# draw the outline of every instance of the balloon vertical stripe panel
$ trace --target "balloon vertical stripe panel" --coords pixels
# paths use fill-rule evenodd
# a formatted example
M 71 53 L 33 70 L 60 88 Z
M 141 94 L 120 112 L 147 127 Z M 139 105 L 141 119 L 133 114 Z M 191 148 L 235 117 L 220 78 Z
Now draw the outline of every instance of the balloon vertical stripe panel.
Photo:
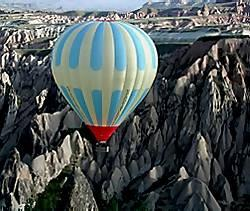
M 80 112 L 80 108 L 79 110 L 76 105 L 73 101 L 72 97 L 70 96 L 68 91 L 66 87 L 62 86 L 60 88 L 62 93 L 65 97 L 70 105 L 81 119 L 82 116 Z
M 141 29 L 130 24 L 128 25 L 132 27 L 141 34 L 146 41 L 150 49 L 150 53 L 152 61 L 152 70 L 156 71 L 157 70 L 158 62 L 158 56 L 157 51 L 153 42 L 151 38 Z M 128 24 L 120 23 L 123 25 L 127 25 Z
M 80 53 L 82 48 L 84 48 L 84 46 L 81 46 L 84 44 L 84 40 L 85 36 L 89 29 L 92 25 L 91 22 L 90 24 L 86 24 L 77 35 L 74 40 L 70 49 L 69 60 L 69 65 L 71 69 L 74 69 L 78 67 L 80 58 Z
M 123 24 L 122 26 L 126 29 L 133 41 L 134 45 L 136 49 L 136 55 L 138 70 L 142 70 L 142 72 L 145 68 L 145 52 L 144 52 L 145 50 L 142 45 L 141 40 L 138 36 L 135 29 L 128 25 Z
M 149 89 L 147 89 L 139 91 L 142 93 L 137 95 L 139 96 L 139 100 L 134 103 L 132 107 L 131 105 L 129 108 L 123 116 L 123 117 L 118 120 L 120 121 L 117 121 L 118 126 L 120 123 L 121 125 L 121 123 L 124 119 L 126 116 L 127 115 L 135 110 L 136 107 L 138 106 L 148 93 L 149 91 Z
M 55 64 L 58 66 L 61 65 L 62 60 L 63 52 L 65 45 L 65 43 L 69 37 L 70 36 L 73 34 L 71 33 L 77 29 L 77 28 L 81 27 L 81 24 L 78 24 L 68 29 L 59 40 L 57 43 L 58 45 L 56 48 L 55 60 Z
M 115 66 L 116 70 L 120 71 L 124 71 L 126 67 L 127 59 L 127 54 L 125 42 L 123 37 L 123 33 L 122 33 L 117 25 L 113 23 L 111 23 L 111 26 L 113 34 L 114 39 L 115 53 Z
M 82 90 L 78 89 L 79 88 L 74 88 L 74 94 L 77 101 L 80 105 L 82 112 L 85 114 L 86 118 L 85 123 L 92 124 L 93 124 L 93 121 L 91 116 L 88 110 L 88 108 L 86 104 L 85 98 L 84 98 Z
M 93 70 L 96 71 L 101 70 L 102 67 L 104 62 L 104 24 L 106 23 L 100 23 L 97 27 L 96 32 L 95 32 L 92 44 L 91 53 L 91 58 L 90 56 L 91 62 L 90 60 L 91 65 L 90 65 Z
M 98 125 L 102 125 L 102 91 L 98 90 L 93 90 L 92 93 L 92 98 L 95 110 L 97 121 L 98 121 Z
M 155 71 L 157 70 L 158 62 L 158 57 L 156 49 L 153 42 L 142 30 L 138 28 L 137 30 L 138 30 L 143 37 L 147 40 L 148 44 L 148 45 L 150 48 L 150 54 L 152 55 L 151 60 L 152 58 L 152 70 Z
M 118 104 L 120 100 L 122 92 L 123 91 L 115 90 L 117 91 L 113 91 L 110 104 L 109 110 L 108 121 L 108 125 L 112 125 L 115 115 L 118 111 Z
M 137 103 L 136 101 L 136 104 L 131 108 L 132 112 L 141 102 L 146 96 L 148 94 L 149 90 L 150 89 L 144 89 L 146 90 L 141 90 L 142 92 L 142 94 L 139 99 Z
M 119 22 L 106 22 L 92 21 L 73 26 L 66 30 L 56 44 L 53 51 L 52 60 L 52 72 L 56 82 L 66 99 L 85 124 L 98 127 L 114 127 L 119 125 L 136 107 L 143 99 L 148 92 L 155 78 L 158 64 L 158 58 L 156 49 L 153 42 L 147 34 L 140 29 L 130 24 Z
M 101 72 L 100 71 L 99 83 L 101 87 L 102 93 L 102 101 L 103 105 L 102 110 L 102 125 L 108 125 L 108 118 L 110 107 L 112 95 L 112 92 L 116 90 L 121 90 L 120 88 L 115 85 L 117 87 L 114 87 L 115 81 L 118 81 L 118 77 L 116 80 L 114 79 L 115 75 L 115 73 L 119 73 L 119 72 L 115 70 L 115 45 L 114 38 L 111 25 L 110 24 L 105 22 L 104 24 L 105 28 L 104 37 L 103 43 L 104 41 L 104 52 L 102 53 L 104 58 L 103 66 Z M 123 78 L 124 71 L 123 73 L 118 75 L 119 78 Z
M 124 118 L 125 115 L 127 115 L 127 111 L 128 111 L 130 107 L 136 99 L 138 91 L 139 90 L 133 90 L 128 100 L 128 101 L 125 106 L 122 112 L 119 116 L 119 117 L 116 121 L 115 123 L 118 124 L 116 123 L 120 122 L 120 120 Z

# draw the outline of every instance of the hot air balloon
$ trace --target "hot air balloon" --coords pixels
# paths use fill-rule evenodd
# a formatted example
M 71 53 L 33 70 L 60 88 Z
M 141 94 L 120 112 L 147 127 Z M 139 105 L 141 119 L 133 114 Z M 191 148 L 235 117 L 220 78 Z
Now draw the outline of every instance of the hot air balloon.
M 142 30 L 128 23 L 107 21 L 90 21 L 69 27 L 59 38 L 54 47 L 52 57 L 52 73 L 57 85 L 69 104 L 93 134 L 97 142 L 106 142 L 112 134 L 124 120 L 137 106 L 147 94 L 155 78 L 158 65 L 158 58 L 156 49 L 154 44 L 150 37 Z

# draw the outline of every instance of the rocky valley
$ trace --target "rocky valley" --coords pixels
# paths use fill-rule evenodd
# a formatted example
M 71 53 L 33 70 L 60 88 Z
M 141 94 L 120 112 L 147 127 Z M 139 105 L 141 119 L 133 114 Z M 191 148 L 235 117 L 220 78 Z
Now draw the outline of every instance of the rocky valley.
M 175 10 L 163 11 L 147 6 L 137 11 L 125 14 L 103 12 L 79 14 L 79 12 L 56 13 L 36 11 L 2 11 L 0 18 L 0 210 L 164 210 L 193 210 L 197 211 L 214 210 L 250 210 L 250 150 L 249 140 L 250 136 L 250 57 L 249 8 L 248 4 L 233 4 L 229 6 L 216 5 L 199 8 L 180 9 L 178 16 L 170 16 Z M 110 153 L 100 152 L 95 149 L 93 137 L 68 104 L 58 89 L 52 76 L 50 63 L 53 46 L 61 33 L 70 25 L 85 21 L 106 18 L 130 22 L 139 26 L 150 34 L 156 44 L 160 58 L 157 77 L 148 95 L 138 107 L 121 125 L 109 141 Z

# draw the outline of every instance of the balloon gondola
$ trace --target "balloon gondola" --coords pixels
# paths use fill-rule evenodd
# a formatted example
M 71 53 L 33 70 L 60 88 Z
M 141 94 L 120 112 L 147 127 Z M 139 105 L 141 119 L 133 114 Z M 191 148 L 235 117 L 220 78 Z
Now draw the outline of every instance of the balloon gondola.
M 155 78 L 158 65 L 158 58 L 156 49 L 152 40 L 144 31 L 137 27 L 127 23 L 112 21 L 92 21 L 74 25 L 68 28 L 60 37 L 56 43 L 52 55 L 52 73 L 58 87 L 72 108 L 93 134 L 98 144 L 105 143 L 129 114 L 134 110 L 147 94 Z

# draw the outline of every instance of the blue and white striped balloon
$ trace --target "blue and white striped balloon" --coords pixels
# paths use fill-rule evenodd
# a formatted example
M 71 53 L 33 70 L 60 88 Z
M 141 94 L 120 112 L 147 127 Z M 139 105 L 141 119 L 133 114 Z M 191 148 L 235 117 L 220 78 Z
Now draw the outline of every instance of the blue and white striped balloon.
M 110 22 L 93 21 L 72 26 L 63 33 L 54 47 L 52 59 L 52 73 L 59 88 L 69 103 L 82 120 L 88 125 L 106 127 L 118 126 L 137 106 L 148 92 L 155 78 L 158 64 L 158 58 L 156 49 L 154 44 L 150 37 L 142 30 L 130 24 L 121 22 Z

